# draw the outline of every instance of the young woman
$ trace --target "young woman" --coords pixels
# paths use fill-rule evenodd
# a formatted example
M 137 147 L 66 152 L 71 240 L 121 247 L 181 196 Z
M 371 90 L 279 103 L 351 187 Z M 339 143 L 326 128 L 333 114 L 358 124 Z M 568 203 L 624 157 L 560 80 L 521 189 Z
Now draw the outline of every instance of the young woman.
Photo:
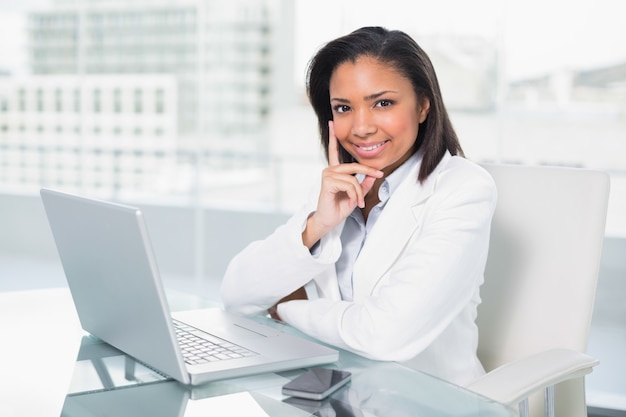
M 484 373 L 476 354 L 478 332 L 474 322 L 488 249 L 491 218 L 496 204 L 496 188 L 490 176 L 480 167 L 465 159 L 443 103 L 433 66 L 424 51 L 406 33 L 367 26 L 326 44 L 311 60 L 307 76 L 307 93 L 318 118 L 321 141 L 329 161 L 313 198 L 267 239 L 252 243 L 231 261 L 222 283 L 222 299 L 227 309 L 245 314 L 270 314 L 322 341 L 376 360 L 398 361 L 461 385 L 467 383 Z

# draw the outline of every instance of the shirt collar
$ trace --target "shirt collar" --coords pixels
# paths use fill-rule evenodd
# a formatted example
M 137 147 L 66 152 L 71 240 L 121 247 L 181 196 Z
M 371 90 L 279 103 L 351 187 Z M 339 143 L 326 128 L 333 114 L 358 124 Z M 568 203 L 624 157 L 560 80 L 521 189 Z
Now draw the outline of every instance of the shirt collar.
M 400 166 L 394 170 L 391 174 L 386 177 L 380 187 L 378 193 L 380 204 L 384 205 L 392 194 L 399 186 L 409 173 L 419 162 L 421 158 L 420 153 L 416 152 Z M 361 183 L 365 177 L 363 174 L 356 174 L 357 180 Z
M 385 178 L 379 189 L 379 200 L 384 204 L 400 185 L 414 166 L 418 163 L 419 159 L 418 153 L 414 153 L 410 158 Z

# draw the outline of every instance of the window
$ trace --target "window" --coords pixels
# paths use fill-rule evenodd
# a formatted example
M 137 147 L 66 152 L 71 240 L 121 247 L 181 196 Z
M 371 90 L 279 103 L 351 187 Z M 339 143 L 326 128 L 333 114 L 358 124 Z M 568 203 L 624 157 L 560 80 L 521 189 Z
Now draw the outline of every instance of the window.
M 18 91 L 18 101 L 19 111 L 21 112 L 25 112 L 26 110 L 26 92 L 24 88 L 20 88 Z
M 56 112 L 62 112 L 63 110 L 63 91 L 59 88 L 58 87 L 55 91 L 55 108 Z
M 135 89 L 134 92 L 134 109 L 135 113 L 142 113 L 143 111 L 143 91 L 139 89 Z
M 75 114 L 76 113 L 80 113 L 81 109 L 81 93 L 80 89 L 75 89 L 73 93 L 73 100 L 74 106 L 73 106 Z
M 39 112 L 43 112 L 44 110 L 44 90 L 41 88 L 37 88 L 36 93 L 36 101 L 37 111 Z
M 165 104 L 164 103 L 164 91 L 161 89 L 157 89 L 155 93 L 155 112 L 158 114 L 162 114 L 164 111 Z
M 100 89 L 97 89 L 93 90 L 93 112 L 96 113 L 100 113 L 102 110 L 102 93 Z
M 121 89 L 117 88 L 113 90 L 113 109 L 114 113 L 118 113 L 118 114 L 122 112 L 122 106 Z

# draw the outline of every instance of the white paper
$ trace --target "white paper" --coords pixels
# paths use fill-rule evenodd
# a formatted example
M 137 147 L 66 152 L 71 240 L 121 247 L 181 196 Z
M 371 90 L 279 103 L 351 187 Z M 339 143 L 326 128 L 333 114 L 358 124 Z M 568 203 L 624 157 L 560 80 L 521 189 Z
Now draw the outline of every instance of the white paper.
M 218 415 L 222 417 L 240 417 L 244 416 L 248 417 L 269 416 L 260 406 L 255 400 L 250 393 L 246 392 L 225 395 L 207 398 L 199 400 L 191 400 L 187 402 L 187 406 L 185 412 L 184 417 L 204 417 Z

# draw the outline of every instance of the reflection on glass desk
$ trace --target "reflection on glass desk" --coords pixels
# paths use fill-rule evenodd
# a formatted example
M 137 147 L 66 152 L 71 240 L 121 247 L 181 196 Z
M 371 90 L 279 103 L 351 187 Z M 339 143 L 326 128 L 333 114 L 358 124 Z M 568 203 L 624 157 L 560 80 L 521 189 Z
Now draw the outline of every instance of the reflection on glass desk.
M 483 416 L 495 417 L 516 415 L 514 410 L 480 397 L 463 389 L 394 363 L 371 361 L 348 352 L 341 352 L 339 361 L 327 367 L 349 370 L 353 375 L 351 383 L 323 401 L 302 400 L 281 395 L 281 386 L 301 373 L 303 369 L 224 380 L 194 387 L 183 385 L 137 362 L 122 352 L 90 336 L 83 336 L 69 391 L 63 406 L 62 417 L 103 416 L 143 416 L 170 417 L 195 416 L 190 410 L 203 402 L 208 402 L 204 410 L 215 411 L 212 399 L 237 393 L 249 395 L 265 414 L 271 416 Z M 228 415 L 225 410 L 220 409 L 218 415 Z M 279 323 L 273 322 L 275 326 L 288 327 Z M 257 318 L 267 323 L 266 318 Z
M 480 416 L 495 417 L 516 416 L 514 410 L 476 395 L 466 390 L 395 363 L 372 361 L 348 352 L 340 351 L 339 361 L 328 366 L 352 372 L 352 382 L 323 402 L 303 402 L 282 395 L 281 386 L 302 373 L 303 369 L 224 380 L 195 387 L 184 386 L 145 366 L 81 330 L 68 289 L 45 289 L 29 291 L 0 293 L 0 331 L 12 339 L 5 338 L 0 346 L 0 416 L 30 417 L 143 416 L 167 417 L 228 416 L 227 411 L 240 410 L 244 405 L 255 411 L 234 413 L 237 417 L 258 415 L 281 416 L 446 416 Z M 168 298 L 172 310 L 203 308 L 216 305 L 205 299 L 169 291 Z M 297 330 L 266 318 L 255 318 L 287 332 Z

